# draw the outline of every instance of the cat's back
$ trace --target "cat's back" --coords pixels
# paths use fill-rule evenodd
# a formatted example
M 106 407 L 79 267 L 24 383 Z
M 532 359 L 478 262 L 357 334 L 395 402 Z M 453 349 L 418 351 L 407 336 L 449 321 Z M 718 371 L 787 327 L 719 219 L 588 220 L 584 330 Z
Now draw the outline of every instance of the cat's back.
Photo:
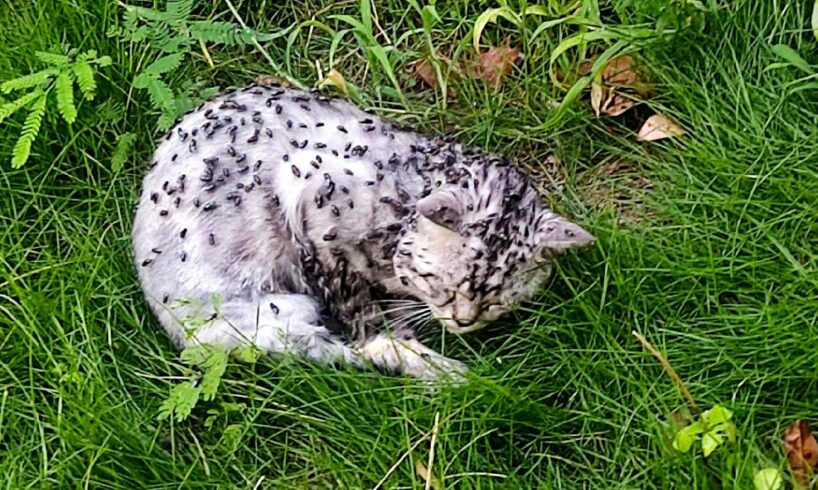
M 381 185 L 380 161 L 409 148 L 416 136 L 395 130 L 392 125 L 349 104 L 302 91 L 273 87 L 254 86 L 220 95 L 184 117 L 160 142 L 144 180 L 133 229 L 134 258 L 145 290 L 154 301 L 168 302 L 181 295 L 200 296 L 216 292 L 227 295 L 274 282 L 287 272 L 280 267 L 293 267 L 299 258 L 292 234 L 302 232 L 306 222 L 306 203 L 327 199 L 310 207 L 312 224 L 319 236 L 339 219 L 360 224 L 371 218 L 367 212 L 377 200 L 371 182 Z

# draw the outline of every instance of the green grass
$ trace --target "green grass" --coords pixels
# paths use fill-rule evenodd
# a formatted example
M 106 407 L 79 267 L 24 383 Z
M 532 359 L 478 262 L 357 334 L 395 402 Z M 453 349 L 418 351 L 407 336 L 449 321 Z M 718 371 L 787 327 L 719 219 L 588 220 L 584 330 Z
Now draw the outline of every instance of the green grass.
M 469 386 L 436 390 L 411 380 L 352 370 L 331 371 L 290 359 L 264 359 L 255 365 L 231 365 L 216 401 L 202 402 L 185 422 L 157 421 L 158 408 L 185 369 L 143 302 L 130 260 L 129 229 L 139 182 L 153 145 L 156 116 L 145 94 L 131 89 L 131 82 L 153 51 L 104 35 L 122 12 L 114 2 L 90 0 L 28 2 L 8 0 L 0 17 L 0 81 L 35 70 L 34 51 L 67 45 L 113 57 L 113 67 L 103 69 L 95 102 L 79 101 L 79 118 L 70 128 L 52 112 L 25 168 L 12 171 L 8 162 L 23 116 L 0 127 L 0 480 L 5 488 L 371 488 L 385 478 L 385 488 L 424 488 L 414 461 L 426 462 L 438 417 L 433 473 L 445 488 L 751 488 L 753 472 L 765 466 L 786 467 L 779 441 L 782 428 L 797 418 L 817 416 L 818 378 L 818 93 L 811 79 L 792 67 L 766 69 L 777 60 L 769 47 L 783 42 L 818 63 L 818 48 L 809 28 L 810 2 L 718 0 L 716 10 L 694 14 L 689 28 L 638 43 L 636 53 L 656 80 L 658 96 L 645 104 L 677 118 L 688 132 L 679 140 L 648 144 L 634 143 L 635 116 L 597 121 L 583 100 L 554 118 L 555 108 L 565 93 L 548 79 L 549 54 L 578 27 L 562 25 L 529 42 L 536 18 L 520 29 L 504 21 L 485 30 L 484 43 L 510 41 L 525 52 L 525 61 L 497 91 L 481 82 L 450 79 L 458 93 L 444 102 L 439 92 L 416 84 L 405 65 L 429 52 L 429 43 L 456 60 L 472 56 L 470 28 L 490 2 L 437 2 L 441 20 L 426 35 L 410 2 L 375 0 L 374 40 L 384 49 L 394 82 L 377 56 L 366 56 L 352 33 L 338 40 L 333 65 L 360 89 L 362 104 L 427 131 L 456 133 L 462 140 L 515 156 L 524 167 L 535 168 L 553 152 L 562 162 L 554 179 L 565 183 L 547 198 L 560 209 L 576 216 L 600 238 L 595 249 L 568 257 L 540 298 L 503 323 L 463 339 L 429 336 L 474 367 Z M 719 403 L 733 410 L 739 439 L 706 460 L 697 454 L 678 454 L 670 448 L 668 418 L 686 404 L 658 363 L 630 335 L 635 328 L 666 355 L 703 408 Z M 337 30 L 350 28 L 337 14 L 362 18 L 359 2 L 285 1 L 234 2 L 238 15 L 267 33 L 313 18 Z M 272 71 L 262 54 L 249 48 L 213 48 L 214 70 L 195 52 L 169 81 L 174 88 L 192 79 L 223 87 Z M 288 49 L 286 37 L 263 45 L 282 71 L 309 86 L 317 80 L 316 59 L 326 72 L 334 35 L 306 25 Z M 653 2 L 610 0 L 600 6 L 606 29 L 624 34 L 655 25 Z M 119 173 L 112 172 L 110 159 L 118 134 L 138 134 L 134 153 Z M 201 4 L 197 15 L 234 21 L 228 3 L 218 0 Z M 633 179 L 598 171 L 613 162 L 625 164 L 648 188 L 632 189 Z M 589 204 L 601 185 L 622 204 L 617 210 Z M 242 411 L 225 411 L 223 403 L 245 404 Z M 575 52 L 560 62 L 570 70 Z

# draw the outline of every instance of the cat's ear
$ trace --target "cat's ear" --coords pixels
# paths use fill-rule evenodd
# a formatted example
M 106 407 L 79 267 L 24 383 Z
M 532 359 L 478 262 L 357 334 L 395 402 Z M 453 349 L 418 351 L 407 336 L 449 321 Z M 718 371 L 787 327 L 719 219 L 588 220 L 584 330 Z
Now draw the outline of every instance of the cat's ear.
M 462 220 L 462 206 L 460 202 L 451 192 L 445 191 L 435 191 L 427 196 L 419 200 L 416 206 L 418 213 L 436 224 L 456 232 L 458 231 Z
M 538 229 L 537 236 L 539 247 L 543 250 L 547 249 L 560 251 L 572 248 L 588 246 L 595 241 L 595 237 L 578 225 L 558 215 L 549 212 L 542 216 Z

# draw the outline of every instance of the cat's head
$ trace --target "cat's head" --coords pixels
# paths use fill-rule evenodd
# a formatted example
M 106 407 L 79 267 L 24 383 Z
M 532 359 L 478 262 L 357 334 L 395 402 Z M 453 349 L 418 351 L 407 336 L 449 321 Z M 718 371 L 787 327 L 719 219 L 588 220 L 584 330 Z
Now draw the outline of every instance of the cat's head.
M 406 233 L 399 242 L 394 259 L 394 269 L 406 292 L 424 301 L 450 332 L 459 334 L 478 330 L 536 293 L 550 275 L 554 258 L 566 250 L 591 244 L 596 239 L 578 225 L 544 208 L 519 174 L 513 170 L 491 170 L 483 173 L 484 182 L 472 178 L 469 184 L 445 185 L 433 191 L 417 203 L 415 214 Z

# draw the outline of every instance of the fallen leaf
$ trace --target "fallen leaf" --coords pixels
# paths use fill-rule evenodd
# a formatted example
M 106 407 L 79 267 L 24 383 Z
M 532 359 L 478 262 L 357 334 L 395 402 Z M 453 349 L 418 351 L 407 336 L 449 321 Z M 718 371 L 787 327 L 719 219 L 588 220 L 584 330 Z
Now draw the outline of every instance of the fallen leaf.
M 810 430 L 807 420 L 799 420 L 794 423 L 785 430 L 783 439 L 786 455 L 796 481 L 803 486 L 807 484 L 808 478 L 818 465 L 818 442 Z
M 578 67 L 578 74 L 581 76 L 585 76 L 589 74 L 593 65 L 593 61 L 589 60 L 588 60 L 581 62 Z
M 346 82 L 342 74 L 335 69 L 332 69 L 318 85 L 320 87 L 329 86 L 333 86 L 342 92 L 345 96 L 349 97 L 349 90 L 347 86 Z
M 753 480 L 754 486 L 756 490 L 779 490 L 783 484 L 781 473 L 777 468 L 766 468 L 755 472 Z
M 655 141 L 667 138 L 680 136 L 684 134 L 684 130 L 666 116 L 660 113 L 656 113 L 645 121 L 638 133 L 637 138 L 638 141 Z
M 640 78 L 634 68 L 634 61 L 632 57 L 628 55 L 622 55 L 609 60 L 602 73 L 602 77 L 607 85 L 629 86 L 641 82 Z
M 600 108 L 601 113 L 611 116 L 619 116 L 628 110 L 636 104 L 634 100 L 616 92 L 610 91 L 610 94 Z
M 415 463 L 415 468 L 418 475 L 426 484 L 426 488 L 431 488 L 435 490 L 440 490 L 442 487 L 437 479 L 426 467 L 420 459 L 417 459 Z
M 612 87 L 626 87 L 634 90 L 639 94 L 646 97 L 654 88 L 653 84 L 646 82 L 636 68 L 636 62 L 630 55 L 622 55 L 609 60 L 602 74 L 602 78 L 605 84 Z
M 595 80 L 591 84 L 590 98 L 591 102 L 591 106 L 597 118 L 599 118 L 601 113 L 601 107 L 604 95 L 605 89 L 599 81 Z
M 499 47 L 493 47 L 485 51 L 479 53 L 472 67 L 471 74 L 472 78 L 486 81 L 498 86 L 504 76 L 511 72 L 520 54 L 520 50 L 509 46 L 503 46 Z
M 411 65 L 411 72 L 418 78 L 424 82 L 429 86 L 434 88 L 438 86 L 438 82 L 434 68 L 428 60 L 423 59 L 418 61 Z
M 602 115 L 617 117 L 630 109 L 637 103 L 634 97 L 626 94 L 627 89 L 635 92 L 642 96 L 647 96 L 653 89 L 652 85 L 644 82 L 635 68 L 635 60 L 627 54 L 610 59 L 601 72 L 592 80 L 590 93 L 591 105 L 598 119 Z M 589 74 L 594 60 L 586 60 L 579 64 L 578 73 L 583 76 Z

